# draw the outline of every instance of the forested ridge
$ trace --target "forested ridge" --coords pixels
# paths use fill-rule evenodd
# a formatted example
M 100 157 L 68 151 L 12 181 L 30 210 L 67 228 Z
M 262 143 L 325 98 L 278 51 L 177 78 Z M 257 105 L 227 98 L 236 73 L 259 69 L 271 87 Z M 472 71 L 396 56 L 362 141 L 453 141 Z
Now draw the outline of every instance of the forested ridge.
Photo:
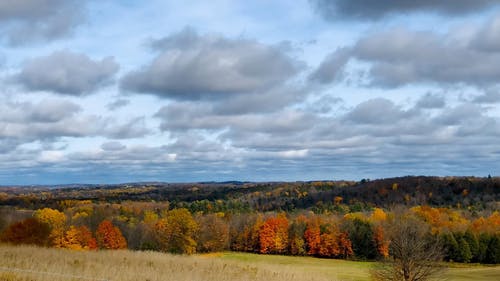
M 137 183 L 110 185 L 87 185 L 31 187 L 0 187 L 0 204 L 27 208 L 54 207 L 62 200 L 70 199 L 89 200 L 113 203 L 124 201 L 162 202 L 167 200 L 172 204 L 195 208 L 204 202 L 224 201 L 229 209 L 238 209 L 250 211 L 291 211 L 296 209 L 323 208 L 331 208 L 336 197 L 342 197 L 343 203 L 360 208 L 377 206 L 388 207 L 401 204 L 410 206 L 423 205 L 450 207 L 465 207 L 480 210 L 487 208 L 496 208 L 500 197 L 500 178 L 496 177 L 438 177 L 408 176 L 404 177 L 373 180 L 365 179 L 358 182 L 350 181 L 271 182 L 255 183 L 251 182 L 197 183 Z

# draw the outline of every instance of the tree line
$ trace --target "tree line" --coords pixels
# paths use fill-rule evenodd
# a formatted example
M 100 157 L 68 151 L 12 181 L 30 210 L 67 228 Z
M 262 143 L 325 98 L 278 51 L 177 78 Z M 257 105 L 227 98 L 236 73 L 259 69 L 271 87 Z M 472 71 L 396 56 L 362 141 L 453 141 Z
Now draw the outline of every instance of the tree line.
M 403 213 L 420 222 L 427 236 L 435 238 L 443 250 L 443 259 L 457 262 L 500 263 L 500 214 L 496 212 L 473 219 L 465 216 L 463 212 L 447 208 L 435 208 L 427 206 L 419 206 L 391 211 L 375 208 L 369 211 L 345 213 L 317 213 L 305 210 L 291 213 L 273 212 L 226 213 L 222 212 L 192 212 L 185 208 L 173 208 L 167 203 L 124 202 L 120 204 L 96 204 L 86 200 L 62 201 L 59 209 L 43 208 L 30 212 L 3 209 L 0 213 L 0 240 L 6 243 L 19 244 L 33 244 L 43 246 L 81 250 L 116 249 L 151 250 L 182 254 L 191 254 L 199 252 L 215 252 L 228 250 L 266 254 L 292 255 L 364 260 L 384 260 L 394 255 L 395 240 L 390 234 L 398 214 Z M 341 204 L 341 199 L 337 199 L 337 204 Z

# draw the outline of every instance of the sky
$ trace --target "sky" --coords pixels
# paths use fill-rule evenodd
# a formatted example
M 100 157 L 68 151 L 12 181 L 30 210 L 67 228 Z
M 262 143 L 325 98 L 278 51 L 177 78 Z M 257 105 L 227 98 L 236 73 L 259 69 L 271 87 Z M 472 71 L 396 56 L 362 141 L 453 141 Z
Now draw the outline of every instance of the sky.
M 228 0 L 146 1 L 122 0 L 0 0 L 0 185 L 91 183 L 115 183 L 149 181 L 187 182 L 240 180 L 245 181 L 356 180 L 412 175 L 453 176 L 500 175 L 500 2 L 492 0 L 378 0 L 278 0 L 232 1 Z

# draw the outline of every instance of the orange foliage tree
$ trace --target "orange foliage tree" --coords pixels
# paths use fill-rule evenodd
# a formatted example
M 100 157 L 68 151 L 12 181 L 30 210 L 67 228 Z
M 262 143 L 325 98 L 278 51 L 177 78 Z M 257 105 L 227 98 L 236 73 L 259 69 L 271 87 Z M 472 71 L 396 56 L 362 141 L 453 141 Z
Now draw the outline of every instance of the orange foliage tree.
M 390 241 L 386 239 L 383 227 L 379 225 L 374 228 L 373 238 L 378 252 L 378 253 L 381 257 L 386 258 L 389 256 L 389 247 Z
M 93 250 L 97 249 L 97 241 L 93 236 L 90 230 L 85 226 L 76 227 L 72 225 L 65 233 L 62 247 L 75 250 Z
M 337 237 L 338 235 L 337 230 L 335 226 L 331 224 L 330 224 L 323 226 L 324 230 L 322 234 L 321 232 L 320 239 L 320 243 L 318 252 L 319 256 L 326 257 L 334 257 L 340 255 L 340 250 L 338 241 Z
M 304 238 L 306 242 L 307 248 L 307 254 L 310 255 L 315 255 L 319 254 L 319 250 L 321 242 L 321 237 L 320 222 L 319 218 L 313 218 L 307 223 L 307 227 L 304 234 Z
M 266 220 L 260 229 L 259 235 L 260 247 L 260 253 L 269 253 L 278 254 L 283 253 L 286 251 L 288 244 L 288 219 L 284 215 L 280 215 L 277 217 L 272 217 Z
M 107 220 L 103 220 L 99 225 L 96 232 L 97 243 L 100 249 L 123 249 L 127 248 L 127 244 L 126 240 L 123 236 L 119 228 L 113 225 L 111 221 Z
M 478 233 L 487 233 L 491 234 L 500 233 L 500 213 L 498 212 L 493 212 L 488 218 L 480 217 L 476 219 L 471 223 L 470 227 L 473 232 Z
M 340 232 L 338 226 L 334 223 L 330 222 L 325 224 L 320 225 L 320 241 L 316 255 L 318 256 L 332 258 L 347 258 L 353 256 L 352 243 L 347 232 Z
M 465 231 L 470 223 L 467 219 L 462 216 L 459 212 L 451 209 L 445 208 L 434 208 L 427 206 L 417 206 L 410 209 L 411 211 L 426 222 L 431 226 L 431 230 L 433 234 L 441 234 L 449 231 L 454 232 L 461 232 Z
M 374 208 L 374 209 L 369 219 L 372 223 L 373 231 L 373 241 L 375 245 L 377 252 L 380 257 L 387 258 L 389 255 L 389 245 L 390 241 L 386 239 L 383 226 L 381 225 L 386 221 L 388 216 L 382 209 L 378 208 Z

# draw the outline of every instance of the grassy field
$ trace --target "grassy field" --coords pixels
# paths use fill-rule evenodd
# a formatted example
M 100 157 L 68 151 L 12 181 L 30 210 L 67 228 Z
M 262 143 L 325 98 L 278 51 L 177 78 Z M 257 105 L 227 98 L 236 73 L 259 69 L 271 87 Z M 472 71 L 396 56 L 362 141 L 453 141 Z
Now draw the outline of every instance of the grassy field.
M 276 266 L 285 266 L 299 270 L 310 275 L 324 276 L 330 280 L 340 280 L 365 281 L 370 280 L 369 275 L 369 270 L 375 264 L 372 262 L 363 262 L 327 259 L 321 259 L 309 257 L 274 256 L 266 255 L 257 255 L 251 254 L 231 252 L 220 254 L 220 258 L 224 260 L 241 261 L 251 265 L 262 266 L 260 265 L 272 264 Z M 443 278 L 452 281 L 479 281 L 500 280 L 500 266 L 467 265 L 459 264 L 448 264 L 449 267 L 444 274 Z
M 320 259 L 312 257 L 296 257 L 284 256 L 262 255 L 251 254 L 243 253 L 232 252 L 222 254 L 221 259 L 231 261 L 237 261 L 252 265 L 261 266 L 272 264 L 272 265 L 287 268 L 292 268 L 308 275 L 324 276 L 330 280 L 369 280 L 368 276 L 368 272 L 373 263 L 369 262 L 359 262 L 340 260 L 324 259 Z
M 260 280 L 271 281 L 284 280 L 288 281 L 303 280 L 369 280 L 368 272 L 373 263 L 298 257 L 259 255 L 239 253 L 225 253 L 190 256 L 175 256 L 166 254 L 149 252 L 115 251 L 83 252 L 64 250 L 39 248 L 24 246 L 13 247 L 0 245 L 0 281 L 37 281 L 118 280 L 122 281 L 143 280 L 155 281 L 164 280 L 233 280 L 237 281 L 250 280 Z M 452 265 L 446 274 L 447 280 L 467 281 L 474 280 L 497 280 L 500 275 L 500 267 Z
M 293 281 L 306 280 L 315 281 L 332 280 L 322 276 L 314 276 L 288 266 L 265 264 L 248 263 L 240 260 L 221 258 L 217 255 L 177 256 L 155 252 L 112 251 L 84 252 L 56 249 L 38 248 L 26 246 L 0 246 L 0 281 L 54 281 L 99 280 L 128 281 L 146 280 L 150 281 L 189 280 L 200 280 L 213 281 L 218 280 L 227 281 L 232 280 L 236 281 L 257 280 L 275 281 L 282 280 Z
M 449 269 L 446 275 L 447 280 L 470 281 L 483 281 L 496 280 L 500 280 L 500 266 L 481 266 L 478 265 L 474 266 L 466 266 L 468 267 L 461 266 L 453 267 Z

